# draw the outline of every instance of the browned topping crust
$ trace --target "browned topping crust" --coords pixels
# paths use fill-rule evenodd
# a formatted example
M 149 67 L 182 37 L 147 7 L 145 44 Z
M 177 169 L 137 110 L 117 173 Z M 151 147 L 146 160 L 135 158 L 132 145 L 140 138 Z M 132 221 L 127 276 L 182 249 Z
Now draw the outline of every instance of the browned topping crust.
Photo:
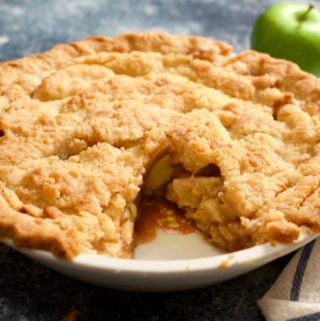
M 202 38 L 151 33 L 134 33 L 111 38 L 92 37 L 76 43 L 56 46 L 50 52 L 0 64 L 0 237 L 10 237 L 17 245 L 45 249 L 65 258 L 71 258 L 82 252 L 100 253 L 116 257 L 130 257 L 133 243 L 133 228 L 136 215 L 135 199 L 143 186 L 151 192 L 162 185 L 167 185 L 166 197 L 185 210 L 187 215 L 222 248 L 234 250 L 269 241 L 291 242 L 299 236 L 301 225 L 319 231 L 320 215 L 319 190 L 320 181 L 319 114 L 320 83 L 318 79 L 302 71 L 294 64 L 251 51 L 232 56 L 229 45 L 220 42 Z

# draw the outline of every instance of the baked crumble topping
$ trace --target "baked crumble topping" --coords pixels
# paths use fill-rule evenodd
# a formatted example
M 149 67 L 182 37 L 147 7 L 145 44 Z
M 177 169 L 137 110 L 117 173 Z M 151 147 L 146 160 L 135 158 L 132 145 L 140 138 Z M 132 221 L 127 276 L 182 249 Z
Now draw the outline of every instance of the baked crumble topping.
M 290 242 L 298 238 L 302 226 L 314 231 L 319 231 L 320 215 L 319 191 L 320 179 L 320 136 L 319 121 L 320 81 L 315 77 L 302 71 L 292 63 L 252 51 L 245 52 L 235 55 L 227 44 L 203 38 L 152 33 L 130 33 L 111 38 L 92 37 L 79 42 L 57 46 L 48 52 L 0 64 L 0 237 L 10 237 L 17 246 L 46 249 L 61 257 L 70 259 L 82 252 L 103 254 L 115 257 L 131 257 L 134 236 L 134 223 L 137 215 L 136 200 L 140 191 L 151 194 L 160 189 L 168 199 L 185 211 L 185 215 L 219 247 L 232 251 L 269 241 Z

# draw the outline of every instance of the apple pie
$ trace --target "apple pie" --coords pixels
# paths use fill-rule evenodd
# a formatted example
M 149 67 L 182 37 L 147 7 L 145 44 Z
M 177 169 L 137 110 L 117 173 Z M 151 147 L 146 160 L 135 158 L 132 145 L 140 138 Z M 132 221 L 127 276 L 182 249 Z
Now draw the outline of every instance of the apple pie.
M 230 46 L 222 42 L 198 37 L 151 33 L 129 33 L 110 38 L 94 36 L 78 42 L 56 46 L 48 52 L 0 64 L 0 238 L 12 240 L 16 246 L 45 249 L 62 258 L 71 259 L 81 253 L 97 253 L 115 257 L 131 257 L 134 241 L 134 227 L 139 205 L 138 198 L 144 194 L 160 193 L 184 211 L 184 215 L 206 234 L 213 243 L 226 250 L 233 251 L 266 242 L 291 242 L 298 238 L 302 227 L 312 232 L 320 231 L 320 129 L 319 124 L 320 80 L 300 70 L 295 64 L 252 51 L 233 54 Z

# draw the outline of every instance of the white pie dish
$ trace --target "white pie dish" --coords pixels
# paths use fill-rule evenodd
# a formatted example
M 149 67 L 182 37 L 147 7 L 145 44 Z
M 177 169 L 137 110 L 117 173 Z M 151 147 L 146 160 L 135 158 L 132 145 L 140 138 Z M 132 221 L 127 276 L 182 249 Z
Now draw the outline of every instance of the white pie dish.
M 81 254 L 72 261 L 62 260 L 45 251 L 18 248 L 22 253 L 55 270 L 74 278 L 94 284 L 119 289 L 141 291 L 175 291 L 203 287 L 235 277 L 250 271 L 291 252 L 313 240 L 317 235 L 308 236 L 304 234 L 295 242 L 291 244 L 278 244 L 274 246 L 267 244 L 258 245 L 247 249 L 230 253 L 223 253 L 219 250 L 206 244 L 199 235 L 183 235 L 174 233 L 158 232 L 157 238 L 149 244 L 145 244 L 137 248 L 135 259 L 118 259 L 106 257 L 101 255 Z

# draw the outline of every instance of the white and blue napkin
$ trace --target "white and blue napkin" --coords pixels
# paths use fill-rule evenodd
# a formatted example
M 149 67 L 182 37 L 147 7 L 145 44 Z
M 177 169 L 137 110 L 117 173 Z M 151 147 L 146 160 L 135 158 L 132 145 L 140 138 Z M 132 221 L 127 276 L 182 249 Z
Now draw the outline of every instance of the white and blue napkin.
M 258 303 L 267 321 L 320 321 L 320 239 L 313 241 L 300 250 L 292 259 L 280 275 L 275 283 L 265 295 Z

